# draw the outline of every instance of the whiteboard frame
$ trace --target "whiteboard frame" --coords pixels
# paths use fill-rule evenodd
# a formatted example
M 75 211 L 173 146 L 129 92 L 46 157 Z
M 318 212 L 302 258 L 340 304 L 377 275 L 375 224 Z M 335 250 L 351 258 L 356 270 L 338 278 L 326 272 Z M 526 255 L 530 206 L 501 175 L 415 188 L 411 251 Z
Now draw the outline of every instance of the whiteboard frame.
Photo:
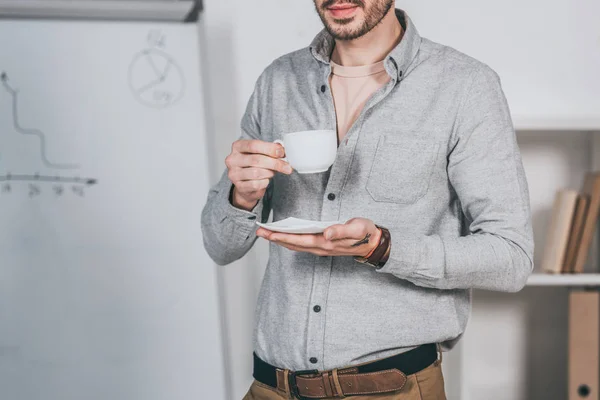
M 196 0 L 81 0 L 77 1 L 61 0 L 0 0 L 0 18 L 71 19 L 122 20 L 177 22 L 197 22 L 199 13 L 202 9 L 202 0 Z

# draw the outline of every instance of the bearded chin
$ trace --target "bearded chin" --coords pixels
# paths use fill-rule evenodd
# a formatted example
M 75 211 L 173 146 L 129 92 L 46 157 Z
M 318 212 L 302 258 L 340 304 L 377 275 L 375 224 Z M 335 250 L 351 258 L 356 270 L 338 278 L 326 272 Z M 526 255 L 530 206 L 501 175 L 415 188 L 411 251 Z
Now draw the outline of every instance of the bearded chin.
M 325 24 L 326 29 L 333 38 L 337 40 L 344 40 L 342 41 L 352 40 L 360 37 L 364 35 L 370 30 L 365 20 L 359 28 L 353 29 L 344 26 L 346 26 L 352 22 L 353 22 L 353 19 L 346 19 L 342 20 L 335 20 L 336 28 L 333 28 L 330 24 Z
M 356 39 L 366 34 L 378 25 L 389 11 L 394 3 L 394 0 L 384 0 L 372 5 L 367 9 L 365 7 L 365 16 L 364 20 L 360 26 L 352 30 L 348 25 L 352 23 L 355 19 L 351 18 L 347 19 L 335 20 L 333 26 L 327 21 L 322 10 L 321 11 L 317 5 L 317 11 L 327 31 L 334 39 L 346 41 Z

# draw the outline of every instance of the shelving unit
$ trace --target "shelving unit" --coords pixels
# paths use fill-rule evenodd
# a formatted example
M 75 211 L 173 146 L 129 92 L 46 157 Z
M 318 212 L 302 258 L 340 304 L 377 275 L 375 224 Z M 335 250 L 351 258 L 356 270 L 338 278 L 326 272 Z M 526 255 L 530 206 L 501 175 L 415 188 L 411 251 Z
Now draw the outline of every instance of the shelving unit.
M 527 286 L 537 287 L 550 286 L 581 287 L 600 286 L 600 274 L 585 273 L 579 274 L 555 274 L 533 273 L 527 281 Z
M 588 290 L 600 290 L 600 235 L 595 236 L 583 274 L 552 274 L 541 271 L 540 267 L 555 191 L 562 188 L 581 190 L 585 172 L 600 170 L 600 116 L 592 118 L 567 118 L 555 117 L 541 118 L 512 116 L 529 186 L 535 241 L 535 270 L 520 293 L 502 293 L 474 290 L 471 316 L 464 336 L 455 348 L 446 355 L 444 368 L 448 398 L 462 400 L 488 399 L 493 400 L 563 400 L 567 398 L 568 380 L 569 295 L 571 291 Z
M 558 117 L 549 119 L 548 118 L 520 116 L 513 116 L 513 121 L 516 131 L 540 131 L 544 132 L 553 131 L 561 131 L 565 132 L 582 131 L 592 132 L 600 129 L 600 116 L 583 116 L 575 118 Z

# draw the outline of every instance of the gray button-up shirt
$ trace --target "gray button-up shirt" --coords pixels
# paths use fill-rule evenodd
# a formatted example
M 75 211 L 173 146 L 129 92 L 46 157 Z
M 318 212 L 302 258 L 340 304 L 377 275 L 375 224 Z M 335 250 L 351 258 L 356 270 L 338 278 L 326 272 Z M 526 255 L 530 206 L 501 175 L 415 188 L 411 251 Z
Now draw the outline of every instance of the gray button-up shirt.
M 403 40 L 383 61 L 391 81 L 374 93 L 339 147 L 334 164 L 327 173 L 280 175 L 274 176 L 265 196 L 252 212 L 237 209 L 228 202 L 232 184 L 225 173 L 209 193 L 202 219 L 204 244 L 211 257 L 221 266 L 243 257 L 256 241 L 256 220 L 266 221 L 272 210 L 274 220 L 295 217 L 314 220 L 347 220 L 354 217 L 368 218 L 390 230 L 392 241 L 390 258 L 382 269 L 376 270 L 355 261 L 352 257 L 323 257 L 292 251 L 271 243 L 269 260 L 258 298 L 253 350 L 264 360 L 276 366 L 293 370 L 328 369 L 365 362 L 399 353 L 424 343 L 439 343 L 448 350 L 463 333 L 470 313 L 470 288 L 513 292 L 522 289 L 533 267 L 533 244 L 528 188 L 509 110 L 497 74 L 489 67 L 453 49 L 422 38 L 407 15 L 397 9 L 397 14 L 405 29 Z M 329 58 L 335 41 L 323 30 L 309 46 L 275 60 L 259 77 L 241 124 L 241 138 L 274 141 L 287 132 L 336 128 L 335 111 L 328 78 L 331 72 Z

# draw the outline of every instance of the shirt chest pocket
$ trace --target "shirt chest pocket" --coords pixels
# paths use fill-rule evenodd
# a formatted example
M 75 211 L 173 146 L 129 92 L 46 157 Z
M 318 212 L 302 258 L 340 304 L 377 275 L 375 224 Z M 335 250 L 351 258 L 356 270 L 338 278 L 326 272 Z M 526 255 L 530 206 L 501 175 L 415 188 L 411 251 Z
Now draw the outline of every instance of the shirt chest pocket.
M 366 190 L 375 201 L 403 204 L 412 204 L 422 198 L 428 191 L 438 154 L 440 144 L 424 141 L 419 141 L 412 139 L 403 139 L 387 136 L 381 136 L 378 142 L 375 154 L 366 185 Z

